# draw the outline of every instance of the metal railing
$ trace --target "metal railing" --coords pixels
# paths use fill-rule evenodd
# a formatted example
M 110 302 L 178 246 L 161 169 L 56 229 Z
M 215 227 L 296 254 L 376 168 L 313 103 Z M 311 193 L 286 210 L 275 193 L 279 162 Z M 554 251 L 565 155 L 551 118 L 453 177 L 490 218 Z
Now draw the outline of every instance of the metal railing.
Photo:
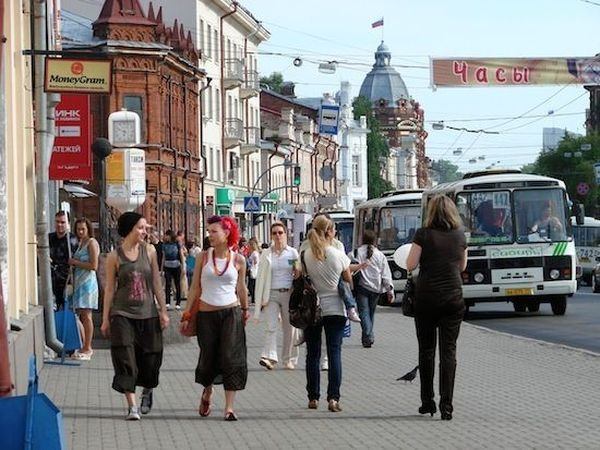
M 232 140 L 237 140 L 241 141 L 244 137 L 244 133 L 243 124 L 242 120 L 237 118 L 227 118 L 225 122 L 225 139 Z

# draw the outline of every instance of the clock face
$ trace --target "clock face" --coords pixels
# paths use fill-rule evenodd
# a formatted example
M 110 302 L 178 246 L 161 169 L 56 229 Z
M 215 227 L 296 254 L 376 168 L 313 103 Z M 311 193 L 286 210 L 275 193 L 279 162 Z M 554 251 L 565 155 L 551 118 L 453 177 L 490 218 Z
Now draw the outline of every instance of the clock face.
M 113 121 L 113 145 L 126 144 L 136 144 L 135 121 L 131 120 L 121 120 L 119 121 Z

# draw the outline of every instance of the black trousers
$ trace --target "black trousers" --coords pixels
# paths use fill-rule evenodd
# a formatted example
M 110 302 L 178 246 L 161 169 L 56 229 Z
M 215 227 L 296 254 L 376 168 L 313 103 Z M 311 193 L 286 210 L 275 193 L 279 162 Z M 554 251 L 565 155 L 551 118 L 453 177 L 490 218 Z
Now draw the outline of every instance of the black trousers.
M 170 304 L 171 300 L 171 287 L 172 281 L 175 285 L 176 301 L 176 305 L 179 305 L 181 302 L 181 267 L 173 268 L 164 267 L 165 283 L 165 296 L 166 304 Z
M 440 368 L 439 386 L 440 398 L 440 411 L 453 412 L 452 403 L 456 369 L 456 357 L 457 341 L 464 314 L 464 307 L 457 312 L 454 307 L 451 313 L 446 313 L 443 309 L 438 311 L 434 310 L 423 314 L 416 313 L 415 321 L 419 350 L 419 368 L 421 387 L 421 398 L 422 404 L 429 404 L 434 401 L 434 371 L 436 344 L 439 336 Z
M 113 389 L 121 393 L 134 392 L 136 385 L 151 389 L 159 385 L 159 373 L 162 362 L 163 352 L 163 346 L 162 331 L 160 327 L 160 322 L 158 317 L 147 319 L 133 319 L 113 314 L 110 319 L 111 355 L 115 373 L 112 385 Z

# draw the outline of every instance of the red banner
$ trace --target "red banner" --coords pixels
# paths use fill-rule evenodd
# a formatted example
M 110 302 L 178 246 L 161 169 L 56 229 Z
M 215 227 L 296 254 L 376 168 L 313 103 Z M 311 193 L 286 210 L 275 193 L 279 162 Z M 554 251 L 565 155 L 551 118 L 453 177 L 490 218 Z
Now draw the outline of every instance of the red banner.
M 92 180 L 91 133 L 91 125 L 89 99 L 89 95 L 62 94 L 60 104 L 56 107 L 55 120 L 55 137 L 48 177 L 52 180 Z

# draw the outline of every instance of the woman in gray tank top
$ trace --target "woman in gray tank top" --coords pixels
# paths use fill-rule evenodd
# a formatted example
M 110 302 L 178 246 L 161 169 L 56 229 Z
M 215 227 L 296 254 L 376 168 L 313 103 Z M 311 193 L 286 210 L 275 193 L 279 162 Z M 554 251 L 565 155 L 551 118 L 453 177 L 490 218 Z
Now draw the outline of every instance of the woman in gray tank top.
M 146 414 L 151 410 L 153 399 L 153 388 L 157 386 L 163 351 L 162 330 L 168 326 L 169 321 L 154 247 L 145 243 L 147 221 L 140 215 L 134 212 L 126 212 L 118 218 L 118 233 L 124 238 L 122 244 L 107 257 L 103 317 L 101 328 L 102 334 L 111 339 L 111 355 L 115 373 L 112 385 L 113 389 L 125 395 L 128 405 L 127 420 L 139 420 L 140 416 L 135 397 L 136 386 L 142 386 L 141 413 Z M 158 301 L 158 310 L 155 301 L 155 296 Z

